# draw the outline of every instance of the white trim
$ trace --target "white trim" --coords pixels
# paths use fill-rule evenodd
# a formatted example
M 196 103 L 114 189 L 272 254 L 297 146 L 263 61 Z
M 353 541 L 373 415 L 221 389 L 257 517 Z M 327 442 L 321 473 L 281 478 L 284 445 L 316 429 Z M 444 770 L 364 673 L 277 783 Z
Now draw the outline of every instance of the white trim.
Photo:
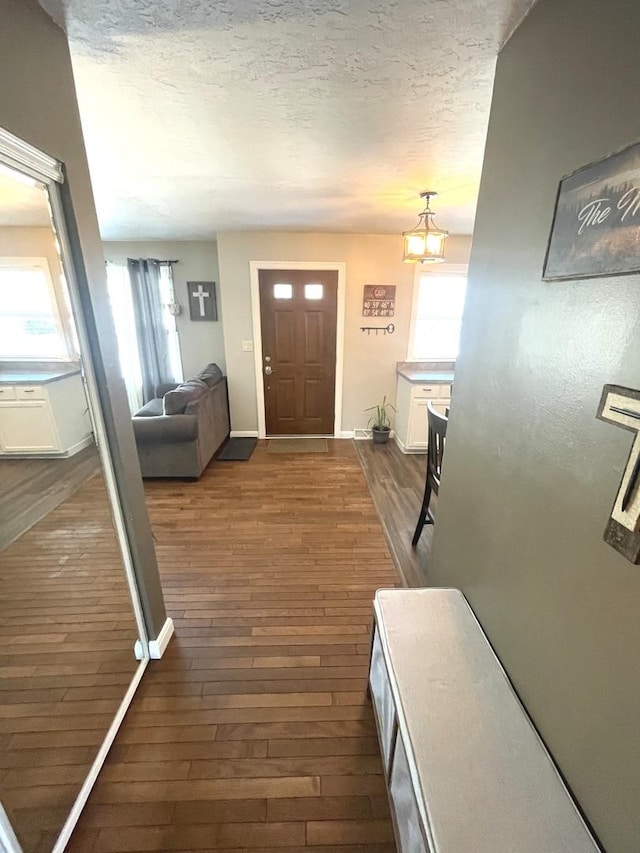
M 67 284 L 69 297 L 74 317 L 76 331 L 82 356 L 81 364 L 83 381 L 89 404 L 89 412 L 100 457 L 107 490 L 112 508 L 113 517 L 122 556 L 140 641 L 148 649 L 148 637 L 128 539 L 122 506 L 120 501 L 114 469 L 108 447 L 107 435 L 90 354 L 88 334 L 84 325 L 82 308 L 79 298 L 79 292 L 60 194 L 59 186 L 55 183 L 49 185 L 49 197 L 51 206 L 53 227 L 60 246 L 61 261 Z
M 139 683 L 148 664 L 148 658 L 144 658 L 140 663 L 117 711 L 84 782 L 53 848 L 52 853 L 63 853 L 104 763 L 126 713 L 132 701 Z
M 257 430 L 230 430 L 230 438 L 243 437 L 253 437 L 258 438 L 259 436 Z
M 425 455 L 427 452 L 426 446 L 425 448 L 408 448 L 401 440 L 397 435 L 394 435 L 394 439 L 396 444 L 402 453 L 406 455 L 413 455 L 420 454 Z
M 140 647 L 143 657 L 129 685 L 108 730 L 98 753 L 82 785 L 51 853 L 63 853 L 135 693 L 149 660 L 148 638 L 128 539 L 112 461 L 108 450 L 107 435 L 89 345 L 89 340 L 79 295 L 79 290 L 60 192 L 63 175 L 61 164 L 4 131 L 0 127 L 0 163 L 16 164 L 17 168 L 30 174 L 47 186 L 53 230 L 58 241 L 62 267 L 65 277 L 78 341 L 82 354 L 82 376 L 108 494 L 138 632 Z
M 258 438 L 267 438 L 266 425 L 264 391 L 262 373 L 262 341 L 259 286 L 259 269 L 309 270 L 321 270 L 336 271 L 338 275 L 338 283 L 336 329 L 335 400 L 334 436 L 340 436 L 342 431 L 342 411 L 344 360 L 344 342 L 346 291 L 346 262 L 278 261 L 250 261 L 250 272 L 254 362 L 255 373 L 258 427 Z
M 64 178 L 61 163 L 0 127 L 0 159 L 7 165 L 16 167 L 20 171 L 25 171 L 39 180 L 52 181 L 63 184 Z
M 452 264 L 445 263 L 432 266 L 425 268 L 422 264 L 417 264 L 414 271 L 413 289 L 407 355 L 407 361 L 455 361 L 456 356 L 440 356 L 436 358 L 421 359 L 414 357 L 413 353 L 414 347 L 420 279 L 423 274 L 468 276 L 468 264 Z
M 344 430 L 340 432 L 339 436 L 336 436 L 337 438 L 342 439 L 353 439 L 355 436 L 355 431 L 353 430 L 348 430 L 344 431 Z
M 22 849 L 4 808 L 0 802 L 0 849 L 5 853 L 23 853 Z
M 173 620 L 168 616 L 157 638 L 149 641 L 149 652 L 150 658 L 156 660 L 161 659 L 168 645 L 170 640 L 174 633 L 174 625 Z
M 70 457 L 76 454 L 87 447 L 94 443 L 94 438 L 92 433 L 80 441 L 73 445 L 66 451 L 65 456 Z

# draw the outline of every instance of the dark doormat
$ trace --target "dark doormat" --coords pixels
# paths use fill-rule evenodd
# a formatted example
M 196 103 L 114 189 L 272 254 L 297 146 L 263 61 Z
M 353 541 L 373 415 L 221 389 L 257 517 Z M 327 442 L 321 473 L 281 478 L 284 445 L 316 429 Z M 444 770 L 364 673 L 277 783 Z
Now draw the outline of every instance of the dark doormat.
M 229 439 L 224 445 L 215 458 L 218 461 L 248 461 L 257 443 L 257 439 L 253 437 L 235 437 Z
M 267 453 L 280 453 L 284 454 L 293 453 L 309 453 L 328 452 L 328 447 L 327 440 L 323 438 L 296 438 L 292 439 L 272 439 L 267 442 Z

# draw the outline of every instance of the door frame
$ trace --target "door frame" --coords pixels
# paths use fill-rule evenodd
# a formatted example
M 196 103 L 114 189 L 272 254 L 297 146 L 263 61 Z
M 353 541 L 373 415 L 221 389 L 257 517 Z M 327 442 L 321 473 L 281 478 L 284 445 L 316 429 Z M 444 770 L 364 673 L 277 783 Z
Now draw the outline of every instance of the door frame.
M 342 412 L 344 357 L 344 339 L 346 292 L 346 262 L 306 261 L 250 261 L 251 305 L 252 313 L 254 364 L 256 385 L 256 400 L 258 427 L 258 437 L 262 439 L 266 438 L 266 421 L 262 363 L 262 335 L 260 305 L 259 274 L 260 269 L 309 270 L 336 271 L 338 276 L 336 328 L 334 437 L 342 438 Z M 296 436 L 302 438 L 312 436 Z

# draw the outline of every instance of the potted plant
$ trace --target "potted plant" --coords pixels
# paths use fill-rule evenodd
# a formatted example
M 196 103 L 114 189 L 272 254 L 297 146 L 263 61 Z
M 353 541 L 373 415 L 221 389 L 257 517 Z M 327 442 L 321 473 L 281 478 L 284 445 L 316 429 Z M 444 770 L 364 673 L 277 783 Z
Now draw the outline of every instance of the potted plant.
M 374 444 L 386 444 L 389 440 L 391 425 L 391 419 L 389 411 L 396 411 L 394 406 L 386 400 L 385 395 L 381 403 L 365 409 L 365 411 L 372 411 L 374 413 L 369 420 L 368 424 L 372 426 L 372 436 Z

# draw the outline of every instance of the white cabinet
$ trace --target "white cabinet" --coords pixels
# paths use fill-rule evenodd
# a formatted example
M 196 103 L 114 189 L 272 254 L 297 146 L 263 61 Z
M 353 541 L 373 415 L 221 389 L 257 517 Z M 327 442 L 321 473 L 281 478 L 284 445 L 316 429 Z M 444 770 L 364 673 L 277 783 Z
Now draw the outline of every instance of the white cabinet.
M 0 446 L 3 452 L 19 452 L 23 453 L 50 452 L 60 450 L 59 440 L 55 423 L 52 417 L 51 410 L 46 401 L 24 401 L 0 402 Z
M 397 413 L 395 434 L 397 444 L 404 453 L 419 452 L 425 452 L 427 447 L 427 403 L 431 402 L 434 407 L 444 415 L 450 404 L 451 384 L 447 382 L 441 383 L 415 383 L 402 376 L 398 376 L 398 380 L 396 404 Z
M 80 373 L 60 378 L 46 384 L 0 385 L 0 455 L 42 455 L 71 456 L 92 442 L 92 428 L 83 384 Z

